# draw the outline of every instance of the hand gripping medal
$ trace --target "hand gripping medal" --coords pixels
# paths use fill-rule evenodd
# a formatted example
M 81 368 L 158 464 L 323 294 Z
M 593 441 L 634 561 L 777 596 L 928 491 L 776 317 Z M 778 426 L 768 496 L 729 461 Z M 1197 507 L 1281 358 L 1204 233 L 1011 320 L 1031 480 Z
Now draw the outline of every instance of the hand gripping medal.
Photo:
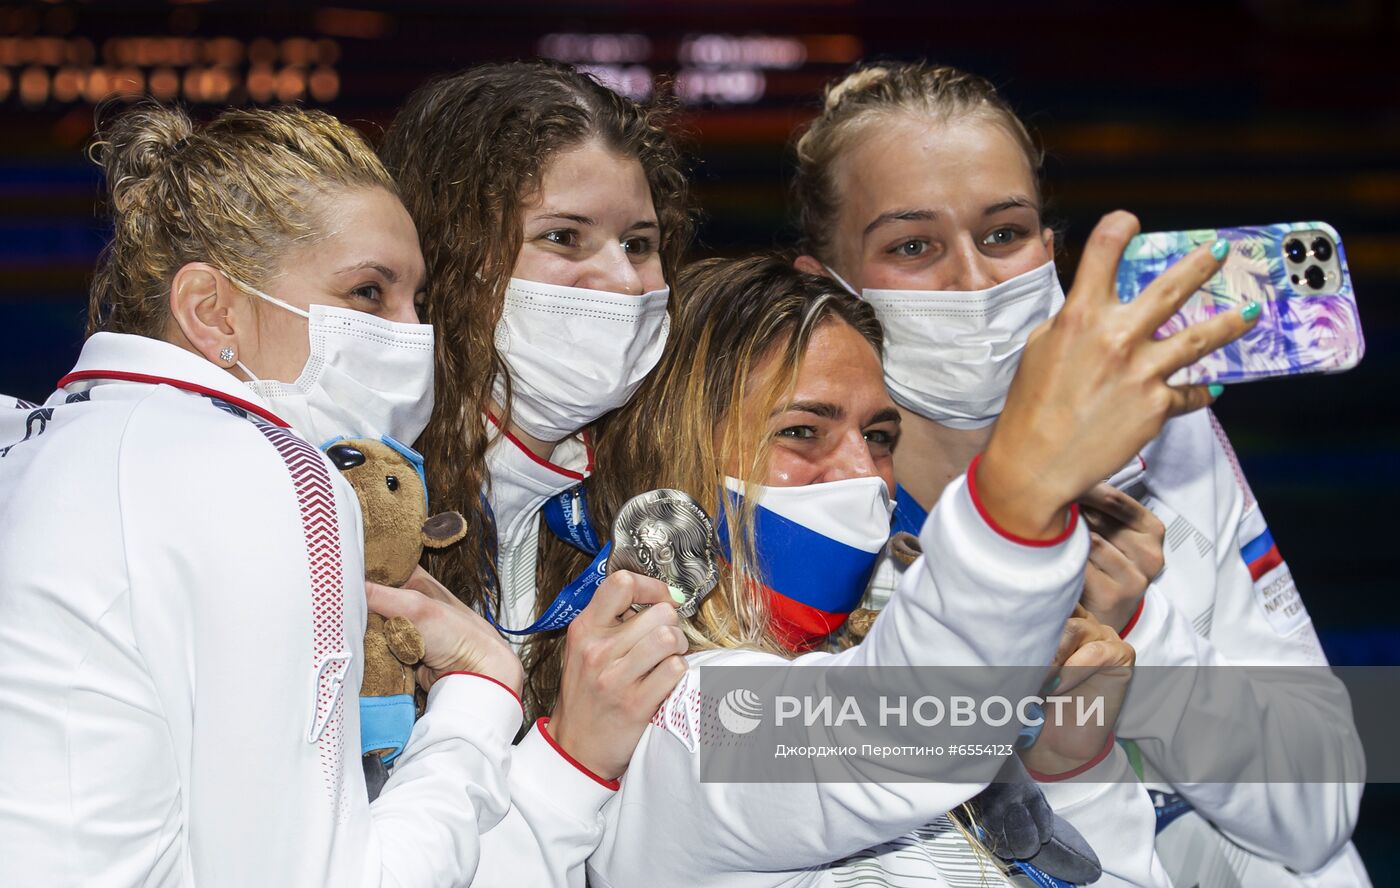
M 701 506 L 685 492 L 672 489 L 657 489 L 633 497 L 622 506 L 613 524 L 613 548 L 607 562 L 607 571 L 627 570 L 660 580 L 668 585 L 680 615 L 687 618 L 695 615 L 704 597 L 718 585 L 718 541 L 712 521 Z M 643 606 L 633 604 L 634 609 L 640 610 Z

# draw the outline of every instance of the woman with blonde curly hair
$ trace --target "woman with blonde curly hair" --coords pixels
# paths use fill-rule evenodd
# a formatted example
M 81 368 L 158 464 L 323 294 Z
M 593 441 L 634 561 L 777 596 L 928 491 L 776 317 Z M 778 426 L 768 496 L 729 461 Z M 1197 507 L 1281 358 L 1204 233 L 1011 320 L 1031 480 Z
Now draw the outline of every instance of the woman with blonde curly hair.
M 294 109 L 226 111 L 200 128 L 178 110 L 142 105 L 102 125 L 93 152 L 104 171 L 114 229 L 92 285 L 89 335 L 76 366 L 46 403 L 0 414 L 0 754 L 13 766 L 0 782 L 0 856 L 6 882 L 57 886 L 465 884 L 481 859 L 482 835 L 500 820 L 509 801 L 504 771 L 520 720 L 520 662 L 479 617 L 410 589 L 366 588 L 360 508 L 349 484 L 317 448 L 330 435 L 417 437 L 431 408 L 432 332 L 416 316 L 426 276 L 415 229 L 385 168 L 357 133 L 324 113 Z M 394 775 L 371 808 L 361 768 L 358 695 L 366 611 L 412 618 L 424 636 L 425 712 L 399 757 Z

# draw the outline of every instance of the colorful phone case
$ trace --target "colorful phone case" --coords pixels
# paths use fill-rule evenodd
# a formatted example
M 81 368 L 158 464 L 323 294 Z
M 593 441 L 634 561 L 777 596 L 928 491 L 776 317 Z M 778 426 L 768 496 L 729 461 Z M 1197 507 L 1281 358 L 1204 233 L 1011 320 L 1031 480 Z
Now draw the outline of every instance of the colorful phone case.
M 1171 384 L 1230 383 L 1287 375 L 1340 372 L 1356 366 L 1364 353 L 1364 339 L 1343 246 L 1335 230 L 1325 223 L 1309 222 L 1246 227 L 1140 234 L 1129 242 L 1118 270 L 1117 284 L 1120 301 L 1130 302 L 1170 266 L 1197 247 L 1223 237 L 1230 242 L 1230 251 L 1222 268 L 1158 331 L 1158 339 L 1222 312 L 1236 310 L 1252 299 L 1259 301 L 1263 309 L 1260 321 L 1247 335 L 1172 375 Z M 1294 285 L 1286 269 L 1283 248 L 1291 233 L 1320 231 L 1331 237 L 1340 274 L 1339 287 L 1327 286 L 1327 292 L 1307 292 L 1306 285 Z

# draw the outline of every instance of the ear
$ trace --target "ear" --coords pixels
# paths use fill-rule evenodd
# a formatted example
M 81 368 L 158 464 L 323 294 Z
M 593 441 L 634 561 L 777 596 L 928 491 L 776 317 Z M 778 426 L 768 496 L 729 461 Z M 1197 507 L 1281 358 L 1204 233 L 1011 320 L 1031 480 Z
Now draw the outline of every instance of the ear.
M 813 256 L 806 254 L 802 254 L 796 258 L 793 264 L 797 270 L 806 273 L 827 276 L 827 271 L 821 262 Z
M 1055 234 L 1053 228 L 1047 227 L 1043 229 L 1042 237 L 1047 249 L 1048 254 L 1053 258 L 1055 254 Z
M 220 367 L 231 368 L 237 363 L 239 354 L 239 331 L 252 319 L 246 309 L 247 297 L 237 290 L 222 272 L 205 262 L 188 263 L 177 271 L 172 281 L 169 299 L 172 323 L 179 329 L 189 348 Z M 226 348 L 234 355 L 232 360 L 225 360 Z
M 453 511 L 438 514 L 427 519 L 422 526 L 422 542 L 428 548 L 439 549 L 453 544 L 464 538 L 467 533 L 467 526 L 464 518 L 460 513 Z

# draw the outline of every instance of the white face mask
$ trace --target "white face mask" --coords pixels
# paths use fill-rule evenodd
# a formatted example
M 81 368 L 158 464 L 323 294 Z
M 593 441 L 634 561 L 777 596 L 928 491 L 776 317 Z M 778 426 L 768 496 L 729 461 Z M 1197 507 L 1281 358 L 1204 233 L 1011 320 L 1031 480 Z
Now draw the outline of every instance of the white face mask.
M 885 329 L 884 369 L 887 386 L 894 400 L 905 408 L 948 427 L 959 429 L 983 428 L 993 422 L 1002 409 L 1024 347 L 1032 331 L 1059 310 L 1065 299 L 1052 261 L 990 288 L 978 291 L 863 290 L 861 297 L 871 304 Z M 833 271 L 833 277 L 854 293 Z
M 575 434 L 605 413 L 625 404 L 660 358 L 671 325 L 667 309 L 669 290 L 665 288 L 637 296 L 533 282 L 512 278 L 506 290 L 503 311 L 496 330 L 495 342 L 509 370 L 512 389 L 511 420 L 531 437 L 554 443 Z M 498 404 L 504 402 L 506 381 L 497 378 L 493 394 Z
M 241 290 L 307 319 L 310 350 L 306 364 L 295 383 L 259 379 L 239 361 L 237 365 L 252 379 L 245 384 L 271 405 L 274 411 L 315 446 L 338 437 L 390 437 L 407 444 L 414 442 L 426 427 L 433 407 L 434 338 L 432 325 L 393 322 L 350 309 L 314 304 L 304 311 L 236 280 Z

